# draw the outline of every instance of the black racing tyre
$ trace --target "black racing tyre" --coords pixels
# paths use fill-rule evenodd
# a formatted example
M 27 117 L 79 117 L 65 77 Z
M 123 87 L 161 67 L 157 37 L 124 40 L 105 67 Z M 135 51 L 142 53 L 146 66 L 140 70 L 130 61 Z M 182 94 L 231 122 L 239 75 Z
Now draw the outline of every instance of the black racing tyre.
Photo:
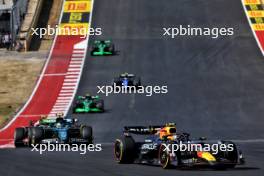
M 80 113 L 75 111 L 79 108 L 82 109 L 80 107 L 76 106 L 75 105 L 72 109 L 72 113 L 74 114 L 75 113 Z
M 32 128 L 29 127 L 27 131 L 28 135 L 27 133 L 28 139 L 28 144 L 26 144 L 30 147 L 31 146 L 32 138 Z
M 119 78 L 114 78 L 112 81 L 112 85 L 113 87 L 115 83 L 116 86 L 122 86 L 122 84 Z
M 110 52 L 114 54 L 115 50 L 115 48 L 114 44 L 111 44 L 108 49 L 109 51 Z
M 237 164 L 239 161 L 238 162 L 239 158 L 239 153 L 236 146 L 233 142 L 229 141 L 222 141 L 223 144 L 233 146 L 233 150 L 229 151 L 219 152 L 224 156 L 220 156 L 223 157 L 228 160 L 232 162 L 232 164 L 227 164 L 223 167 L 228 168 L 234 168 Z
M 136 148 L 134 139 L 130 136 L 129 137 L 125 136 L 126 137 L 121 137 L 120 139 L 116 139 L 114 147 L 114 154 L 117 162 L 121 164 L 124 163 L 132 163 L 134 162 L 136 153 L 135 152 Z
M 76 107 L 74 107 L 73 106 L 72 111 L 73 114 L 76 113 Z
M 84 107 L 83 102 L 84 101 L 77 100 L 75 104 L 75 107 L 79 108 L 83 108 Z
M 32 127 L 34 128 L 31 128 L 32 137 L 31 138 L 31 144 L 35 145 L 36 144 L 40 143 L 44 136 L 44 130 L 42 128 L 36 127 Z
M 100 110 L 104 111 L 104 101 L 102 100 L 98 100 L 96 103 L 96 108 L 100 109 Z
M 133 81 L 133 85 L 137 87 L 140 86 L 141 86 L 141 82 L 140 78 L 136 77 Z
M 90 49 L 91 56 L 95 56 L 94 53 L 94 52 L 98 52 L 99 51 L 99 47 L 98 49 L 97 45 L 94 44 Z
M 159 156 L 159 161 L 163 169 L 167 169 L 171 168 L 171 164 L 169 152 L 165 150 L 165 146 L 163 145 L 161 145 L 159 150 L 159 154 L 158 158 Z
M 23 140 L 25 137 L 25 129 L 23 128 L 16 128 L 14 134 L 14 143 L 15 147 L 20 147 L 24 145 Z
M 92 143 L 93 141 L 93 132 L 92 127 L 88 126 L 82 126 L 80 129 L 80 133 L 82 138 L 89 141 L 88 142 L 88 143 Z
M 98 47 L 95 45 L 93 45 L 90 49 L 91 53 L 92 53 L 96 51 L 98 51 Z

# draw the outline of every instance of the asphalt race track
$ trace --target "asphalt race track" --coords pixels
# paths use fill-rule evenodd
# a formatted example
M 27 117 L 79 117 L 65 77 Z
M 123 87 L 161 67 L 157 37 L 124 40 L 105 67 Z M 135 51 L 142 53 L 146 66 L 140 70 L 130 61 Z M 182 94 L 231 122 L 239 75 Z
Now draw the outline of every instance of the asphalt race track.
M 31 152 L 27 149 L 8 149 L 0 150 L 0 176 L 57 175 L 69 176 L 76 175 L 120 176 L 191 175 L 237 176 L 246 175 L 255 176 L 264 175 L 264 131 L 263 127 L 264 101 L 263 89 L 264 85 L 264 61 L 251 32 L 244 13 L 240 0 L 150 0 L 95 0 L 92 25 L 103 29 L 103 36 L 97 37 L 90 37 L 90 41 L 96 39 L 112 39 L 119 51 L 119 55 L 108 57 L 90 57 L 88 54 L 78 94 L 79 96 L 87 93 L 94 94 L 99 90 L 95 86 L 110 85 L 113 77 L 123 72 L 133 73 L 141 76 L 143 85 L 168 85 L 168 94 L 155 94 L 149 98 L 144 95 L 111 95 L 107 97 L 101 94 L 105 101 L 106 112 L 102 114 L 89 114 L 71 115 L 78 118 L 80 122 L 90 124 L 94 130 L 95 142 L 104 144 L 102 152 L 94 152 L 84 155 L 79 155 L 79 153 L 53 152 L 40 155 L 36 152 Z M 124 125 L 157 125 L 176 121 L 179 131 L 187 131 L 194 137 L 205 136 L 209 139 L 230 139 L 236 141 L 243 151 L 247 162 L 245 166 L 240 166 L 234 169 L 221 171 L 205 170 L 164 170 L 158 167 L 142 165 L 119 165 L 114 162 L 111 144 L 121 133 Z M 173 40 L 163 36 L 163 27 L 172 27 L 181 24 L 202 27 L 232 27 L 236 30 L 234 36 L 222 37 L 215 39 L 208 37 L 177 37 Z

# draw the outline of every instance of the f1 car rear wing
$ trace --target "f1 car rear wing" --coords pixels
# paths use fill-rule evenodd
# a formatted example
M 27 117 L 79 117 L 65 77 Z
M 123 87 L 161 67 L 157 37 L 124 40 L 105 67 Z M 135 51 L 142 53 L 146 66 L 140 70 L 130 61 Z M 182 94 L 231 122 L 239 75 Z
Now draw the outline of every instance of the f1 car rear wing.
M 162 128 L 167 127 L 174 127 L 176 130 L 176 124 L 174 123 L 168 123 L 164 125 L 154 126 L 125 126 L 124 129 L 124 134 L 133 133 L 131 134 L 146 135 L 150 135 L 155 134 L 161 130 Z
M 69 119 L 58 118 L 54 119 L 42 119 L 40 120 L 40 124 L 44 125 L 47 124 L 53 124 L 58 122 L 59 120 L 63 121 L 67 123 L 74 123 L 74 119 Z
M 124 130 L 123 132 L 125 133 L 129 133 L 141 135 L 149 135 L 154 134 L 156 133 L 164 127 L 165 126 L 148 126 L 150 127 L 144 126 L 126 126 L 125 125 Z
M 40 122 L 40 124 L 47 124 L 56 123 L 56 119 L 41 119 Z

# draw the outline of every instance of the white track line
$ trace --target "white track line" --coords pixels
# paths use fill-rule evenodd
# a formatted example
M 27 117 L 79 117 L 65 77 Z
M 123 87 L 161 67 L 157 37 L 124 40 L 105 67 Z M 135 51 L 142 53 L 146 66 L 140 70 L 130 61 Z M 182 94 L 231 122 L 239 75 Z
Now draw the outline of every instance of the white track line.
M 69 85 L 67 86 L 73 86 L 73 87 L 77 84 L 75 83 L 63 83 L 63 86 L 67 85 L 65 86 Z
M 72 58 L 72 61 L 82 61 L 84 59 L 82 58 Z
M 62 89 L 63 92 L 63 90 L 66 91 L 74 91 L 74 88 L 72 87 L 68 87 L 64 86 Z
M 74 75 L 78 74 L 79 75 L 81 73 L 74 71 L 68 71 L 67 74 L 70 75 Z
M 74 54 L 73 53 L 72 58 L 83 58 L 84 56 L 84 54 Z
M 72 96 L 73 92 L 71 93 L 60 93 L 59 96 Z
M 52 108 L 64 108 L 69 104 L 65 104 L 63 105 L 56 105 Z
M 78 78 L 78 75 L 68 75 L 64 78 L 68 79 L 66 78 L 76 78 L 74 79 Z
M 56 103 L 54 107 L 65 106 L 69 105 L 67 104 L 69 103 Z
M 55 102 L 60 103 L 69 103 L 69 99 L 57 99 L 57 101 Z
M 66 73 L 56 73 L 52 74 L 44 74 L 43 76 L 47 77 L 48 76 L 64 76 L 68 74 Z
M 72 90 L 63 90 L 59 93 L 74 93 L 74 91 Z
M 77 68 L 72 68 L 71 70 L 71 68 L 67 70 L 72 71 L 79 71 L 80 73 L 81 69 L 82 68 L 75 69 Z
M 75 83 L 79 80 L 75 79 L 67 79 L 69 80 L 64 80 L 64 83 Z
M 79 61 L 72 61 L 71 60 L 70 65 L 73 64 L 80 64 L 81 66 L 82 62 L 81 60 Z

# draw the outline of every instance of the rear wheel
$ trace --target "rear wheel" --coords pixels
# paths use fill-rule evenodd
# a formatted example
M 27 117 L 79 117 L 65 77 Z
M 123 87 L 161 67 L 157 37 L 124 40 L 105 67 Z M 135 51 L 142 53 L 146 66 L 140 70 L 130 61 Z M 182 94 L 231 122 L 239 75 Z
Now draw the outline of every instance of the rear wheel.
M 28 141 L 27 146 L 29 146 L 30 148 L 32 141 L 32 128 L 28 128 L 28 133 L 27 131 L 28 135 Z
M 116 139 L 116 141 L 114 147 L 114 154 L 116 159 L 118 163 L 133 163 L 135 159 L 135 142 L 133 138 L 131 137 L 121 137 L 120 139 Z
M 75 113 L 77 113 L 76 110 L 78 108 L 74 107 L 73 106 L 72 111 L 73 115 Z
M 222 143 L 224 143 L 226 145 L 233 146 L 233 150 L 229 151 L 227 151 L 223 152 L 223 157 L 231 162 L 231 164 L 227 164 L 226 163 L 225 168 L 233 168 L 237 165 L 239 157 L 239 151 L 238 153 L 236 145 L 233 142 L 229 141 L 222 141 Z
M 122 84 L 119 78 L 114 78 L 112 81 L 112 86 L 116 85 L 117 86 L 122 86 Z
M 140 78 L 138 78 L 136 77 L 133 81 L 133 85 L 137 87 L 140 86 L 141 86 L 141 82 Z
M 111 52 L 113 55 L 115 51 L 115 46 L 112 44 L 111 44 L 108 49 L 110 53 Z
M 92 127 L 88 126 L 82 126 L 80 130 L 81 134 L 81 137 L 86 140 L 87 140 L 89 144 L 93 142 L 93 132 Z
M 78 113 L 77 110 L 78 109 L 83 109 L 84 107 L 84 103 L 81 101 L 76 101 L 76 102 L 73 108 L 73 113 Z
M 96 101 L 96 108 L 101 109 L 99 110 L 104 111 L 104 101 L 103 100 L 100 100 Z
M 94 52 L 97 52 L 98 51 L 98 47 L 94 45 L 90 48 L 91 55 L 94 56 Z
M 24 146 L 23 140 L 25 137 L 25 129 L 23 128 L 17 128 L 15 129 L 14 138 L 14 143 L 15 147 L 19 147 Z

